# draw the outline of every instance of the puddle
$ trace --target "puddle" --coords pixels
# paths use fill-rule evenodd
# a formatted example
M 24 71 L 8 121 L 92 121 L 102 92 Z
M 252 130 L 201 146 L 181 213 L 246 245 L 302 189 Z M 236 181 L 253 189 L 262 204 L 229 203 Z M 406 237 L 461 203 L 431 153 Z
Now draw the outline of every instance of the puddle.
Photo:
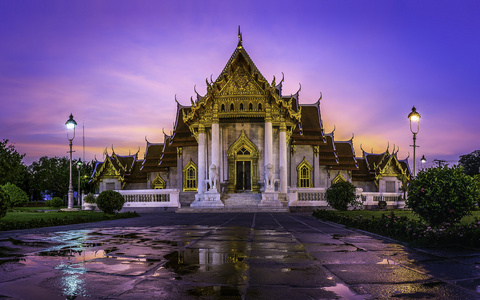
M 359 295 L 351 291 L 346 285 L 341 283 L 337 283 L 335 286 L 329 287 L 324 287 L 325 290 L 328 291 L 334 292 L 341 299 L 354 299 L 352 300 L 361 299 L 366 299 L 368 295 Z
M 383 260 L 377 263 L 377 264 L 390 265 L 399 265 L 398 263 L 390 259 L 383 259 Z
M 229 299 L 235 299 L 237 298 L 241 300 L 242 296 L 240 292 L 237 288 L 229 286 L 208 286 L 206 287 L 198 287 L 191 289 L 187 290 L 188 294 L 198 297 L 209 296 L 225 297 Z

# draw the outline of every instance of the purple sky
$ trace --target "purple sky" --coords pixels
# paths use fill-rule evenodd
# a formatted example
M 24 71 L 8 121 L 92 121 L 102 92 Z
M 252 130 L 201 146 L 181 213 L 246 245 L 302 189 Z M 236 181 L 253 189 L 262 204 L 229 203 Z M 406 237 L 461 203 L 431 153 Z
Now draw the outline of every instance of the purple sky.
M 101 158 L 104 148 L 114 146 L 118 154 L 134 153 L 141 147 L 140 158 L 145 150 L 145 135 L 150 142 L 163 141 L 162 127 L 168 133 L 172 130 L 176 107 L 174 100 L 175 93 L 180 103 L 189 105 L 195 84 L 200 95 L 206 93 L 205 78 L 218 76 L 236 47 L 238 24 L 241 28 L 245 48 L 263 75 L 270 81 L 285 74 L 284 94 L 296 93 L 301 82 L 300 103 L 314 103 L 323 92 L 321 108 L 326 132 L 335 130 L 335 140 L 349 140 L 353 132 L 356 155 L 361 156 L 360 144 L 367 151 L 383 152 L 389 143 L 400 147 L 399 158 L 404 159 L 412 149 L 412 137 L 407 116 L 414 104 L 422 116 L 417 142 L 417 160 L 424 154 L 431 165 L 433 159 L 444 159 L 453 165 L 461 155 L 480 149 L 480 17 L 480 1 L 470 1 L 259 1 L 8 1 L 0 1 L 0 139 L 9 139 L 20 153 L 26 153 L 25 163 L 29 164 L 42 156 L 65 156 L 68 146 L 64 124 L 71 112 L 79 125 L 74 143 L 75 156 L 81 157 L 81 126 L 85 125 L 86 159 Z

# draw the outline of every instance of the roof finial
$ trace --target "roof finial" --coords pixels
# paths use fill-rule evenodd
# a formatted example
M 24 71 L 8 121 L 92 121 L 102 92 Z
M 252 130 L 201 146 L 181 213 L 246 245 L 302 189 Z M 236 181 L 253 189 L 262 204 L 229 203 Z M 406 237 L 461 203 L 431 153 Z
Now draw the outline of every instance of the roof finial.
M 239 24 L 238 31 L 238 36 L 239 42 L 238 40 L 237 48 L 241 49 L 242 47 L 243 49 L 243 42 L 242 35 L 240 30 L 240 26 Z

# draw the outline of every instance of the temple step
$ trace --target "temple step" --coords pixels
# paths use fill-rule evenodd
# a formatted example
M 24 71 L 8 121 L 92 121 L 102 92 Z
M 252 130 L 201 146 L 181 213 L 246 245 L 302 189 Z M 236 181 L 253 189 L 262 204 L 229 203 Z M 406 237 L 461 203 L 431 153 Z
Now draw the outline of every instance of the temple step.
M 245 193 L 238 193 L 236 194 L 225 194 L 222 198 L 226 208 L 238 208 L 257 207 L 262 198 L 261 194 Z

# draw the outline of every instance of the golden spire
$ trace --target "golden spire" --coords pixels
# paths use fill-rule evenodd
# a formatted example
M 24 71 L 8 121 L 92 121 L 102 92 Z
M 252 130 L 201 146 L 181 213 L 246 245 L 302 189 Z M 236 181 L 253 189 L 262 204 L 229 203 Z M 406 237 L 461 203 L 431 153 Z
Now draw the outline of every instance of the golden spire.
M 237 48 L 239 49 L 243 48 L 243 42 L 242 35 L 240 30 L 240 26 L 239 24 L 238 31 L 238 36 L 239 42 L 238 40 Z

